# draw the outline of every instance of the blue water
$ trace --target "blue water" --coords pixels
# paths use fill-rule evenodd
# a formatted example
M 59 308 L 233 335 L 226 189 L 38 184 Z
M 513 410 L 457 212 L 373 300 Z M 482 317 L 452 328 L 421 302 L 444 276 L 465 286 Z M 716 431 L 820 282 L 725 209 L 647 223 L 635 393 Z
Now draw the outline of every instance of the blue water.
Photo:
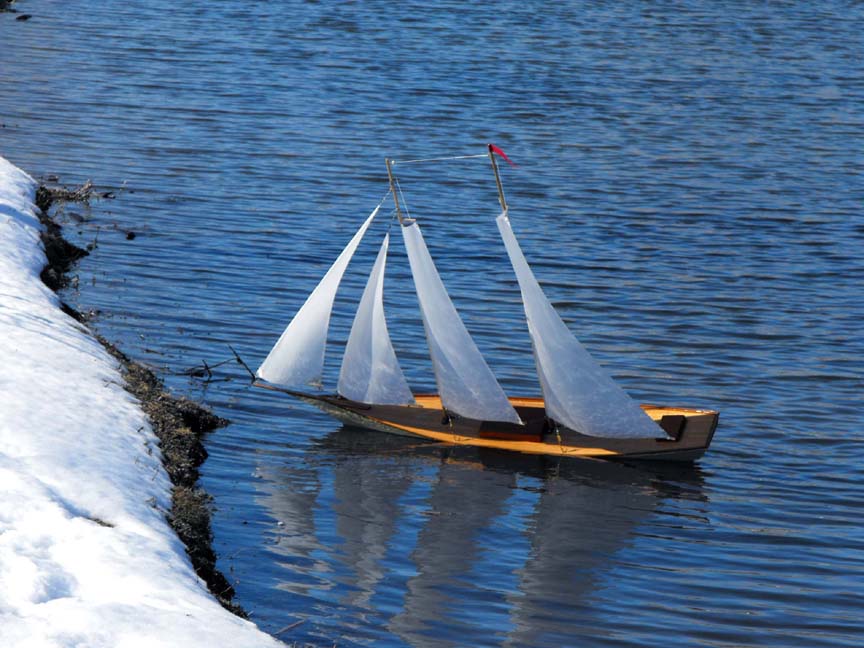
M 34 16 L 26 23 L 0 12 L 0 153 L 34 174 L 56 174 L 68 184 L 89 178 L 118 197 L 66 210 L 68 235 L 96 246 L 64 298 L 83 310 L 95 310 L 97 330 L 164 375 L 173 390 L 203 400 L 233 424 L 210 435 L 201 484 L 214 496 L 215 546 L 239 601 L 262 628 L 289 642 L 347 646 L 859 646 L 864 636 L 864 562 L 862 441 L 864 178 L 864 45 L 861 3 L 466 3 L 108 2 L 21 0 L 15 7 Z M 718 408 L 722 422 L 708 456 L 690 468 L 554 462 L 448 449 L 350 429 L 289 399 L 251 388 L 237 364 L 220 366 L 208 384 L 183 371 L 230 357 L 229 342 L 254 366 L 387 187 L 383 159 L 480 153 L 492 140 L 519 164 L 502 169 L 514 228 L 546 292 L 582 341 L 639 401 Z M 495 228 L 496 193 L 487 162 L 469 160 L 397 168 L 402 187 L 458 308 L 505 389 L 512 394 L 538 393 L 518 292 Z M 395 347 L 413 387 L 424 391 L 434 386 L 401 242 L 393 243 L 385 296 Z M 384 218 L 357 254 L 334 314 L 326 380 L 332 388 L 357 297 L 387 222 Z

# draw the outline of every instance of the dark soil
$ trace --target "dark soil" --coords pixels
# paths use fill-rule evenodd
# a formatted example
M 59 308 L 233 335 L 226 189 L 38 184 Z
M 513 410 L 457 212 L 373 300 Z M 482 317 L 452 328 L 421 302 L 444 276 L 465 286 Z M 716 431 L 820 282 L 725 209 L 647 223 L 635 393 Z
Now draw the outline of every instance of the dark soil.
M 48 261 L 41 274 L 41 278 L 48 287 L 55 291 L 67 286 L 69 282 L 67 274 L 75 262 L 88 255 L 87 251 L 68 242 L 62 235 L 61 228 L 50 216 L 51 206 L 68 202 L 89 202 L 92 185 L 89 181 L 77 190 L 40 185 L 36 193 L 36 205 L 40 209 L 39 218 L 44 227 L 41 237 Z
M 222 573 L 215 568 L 216 556 L 212 546 L 211 513 L 212 497 L 196 486 L 199 475 L 198 469 L 208 456 L 201 439 L 209 432 L 228 423 L 205 408 L 183 397 L 176 397 L 167 392 L 162 381 L 149 369 L 134 361 L 91 328 L 93 334 L 122 367 L 127 390 L 139 400 L 159 441 L 163 464 L 172 482 L 172 507 L 167 520 L 183 542 L 196 572 L 206 583 L 211 592 L 225 608 L 242 617 L 247 618 L 245 611 L 232 601 L 234 590 Z M 69 202 L 88 202 L 94 192 L 90 181 L 76 189 L 42 186 L 37 190 L 36 201 L 45 230 L 42 235 L 48 262 L 41 276 L 46 285 L 56 291 L 69 283 L 67 275 L 73 264 L 89 253 L 63 239 L 61 227 L 51 217 L 51 208 Z M 86 326 L 88 318 L 64 303 L 62 310 Z

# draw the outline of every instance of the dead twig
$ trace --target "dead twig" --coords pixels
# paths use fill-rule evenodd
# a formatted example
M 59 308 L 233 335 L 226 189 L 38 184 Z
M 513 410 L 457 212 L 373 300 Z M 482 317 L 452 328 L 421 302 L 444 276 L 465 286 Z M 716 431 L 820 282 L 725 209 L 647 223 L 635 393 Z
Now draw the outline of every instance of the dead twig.
M 197 378 L 203 378 L 205 377 L 208 382 L 212 380 L 214 375 L 212 370 L 231 362 L 235 362 L 235 358 L 233 357 L 213 364 L 208 364 L 206 360 L 202 360 L 202 365 L 189 368 L 179 372 L 179 375 L 185 375 Z
M 251 382 L 255 382 L 256 378 L 255 374 L 243 360 L 239 355 L 235 349 L 229 344 L 228 346 L 234 355 L 238 363 L 242 365 L 246 370 L 249 374 L 251 378 Z
M 274 633 L 274 637 L 284 633 L 289 631 L 299 626 L 304 623 L 305 623 L 306 619 L 302 619 L 286 626 Z

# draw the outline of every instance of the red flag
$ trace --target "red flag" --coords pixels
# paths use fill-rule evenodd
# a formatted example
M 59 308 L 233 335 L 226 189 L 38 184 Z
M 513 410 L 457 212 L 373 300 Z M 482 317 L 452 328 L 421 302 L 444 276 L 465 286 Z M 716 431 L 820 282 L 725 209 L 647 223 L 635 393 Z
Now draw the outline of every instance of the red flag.
M 514 167 L 518 166 L 512 162 L 502 149 L 490 143 L 488 146 L 488 150 L 500 156 L 512 166 Z

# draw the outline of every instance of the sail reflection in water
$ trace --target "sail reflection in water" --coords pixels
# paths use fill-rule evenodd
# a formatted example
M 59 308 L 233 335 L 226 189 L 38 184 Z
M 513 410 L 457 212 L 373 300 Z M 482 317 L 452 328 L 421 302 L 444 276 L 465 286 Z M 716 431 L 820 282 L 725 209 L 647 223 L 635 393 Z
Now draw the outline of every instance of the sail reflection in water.
M 473 572 L 480 562 L 497 560 L 495 556 L 483 555 L 480 546 L 489 546 L 488 542 L 481 543 L 479 536 L 493 529 L 497 520 L 507 515 L 507 503 L 517 482 L 513 473 L 482 470 L 482 464 L 449 459 L 441 463 L 429 496 L 429 518 L 419 535 L 411 558 L 418 573 L 407 582 L 403 609 L 389 624 L 389 629 L 411 645 L 424 645 L 440 635 L 442 625 L 467 640 L 463 645 L 479 645 L 487 631 L 476 627 L 476 621 L 466 621 L 459 611 L 467 605 L 487 607 L 484 616 L 501 615 L 504 593 L 486 589 L 486 583 Z M 494 627 L 506 627 L 508 620 L 497 618 Z M 475 639 L 467 641 L 472 632 L 483 632 Z
M 615 554 L 629 542 L 638 525 L 654 512 L 659 500 L 658 493 L 648 487 L 648 481 L 637 479 L 632 482 L 605 479 L 599 475 L 592 479 L 554 478 L 546 480 L 543 492 L 529 521 L 526 533 L 530 538 L 530 554 L 520 571 L 517 592 L 511 595 L 513 630 L 511 636 L 512 645 L 564 646 L 573 640 L 574 624 L 566 616 L 550 615 L 549 610 L 562 605 L 583 605 L 601 583 L 604 571 L 614 565 Z M 583 625 L 578 631 L 582 639 L 591 634 L 591 628 Z M 618 478 L 625 477 L 631 471 L 625 471 Z
M 631 543 L 640 525 L 653 515 L 664 494 L 653 471 L 614 464 L 598 464 L 425 445 L 397 437 L 344 428 L 330 434 L 306 455 L 306 468 L 283 469 L 264 476 L 260 501 L 280 524 L 281 535 L 274 546 L 286 571 L 278 587 L 293 594 L 281 604 L 301 619 L 308 615 L 319 620 L 318 627 L 305 627 L 292 639 L 300 641 L 332 640 L 337 627 L 342 635 L 339 645 L 372 645 L 378 640 L 400 640 L 411 646 L 481 645 L 562 646 L 577 633 L 583 637 L 591 628 L 579 627 L 579 611 L 600 587 L 607 571 L 615 566 L 616 554 Z M 490 626 L 499 629 L 494 637 L 488 634 Z M 687 472 L 698 477 L 698 467 Z

